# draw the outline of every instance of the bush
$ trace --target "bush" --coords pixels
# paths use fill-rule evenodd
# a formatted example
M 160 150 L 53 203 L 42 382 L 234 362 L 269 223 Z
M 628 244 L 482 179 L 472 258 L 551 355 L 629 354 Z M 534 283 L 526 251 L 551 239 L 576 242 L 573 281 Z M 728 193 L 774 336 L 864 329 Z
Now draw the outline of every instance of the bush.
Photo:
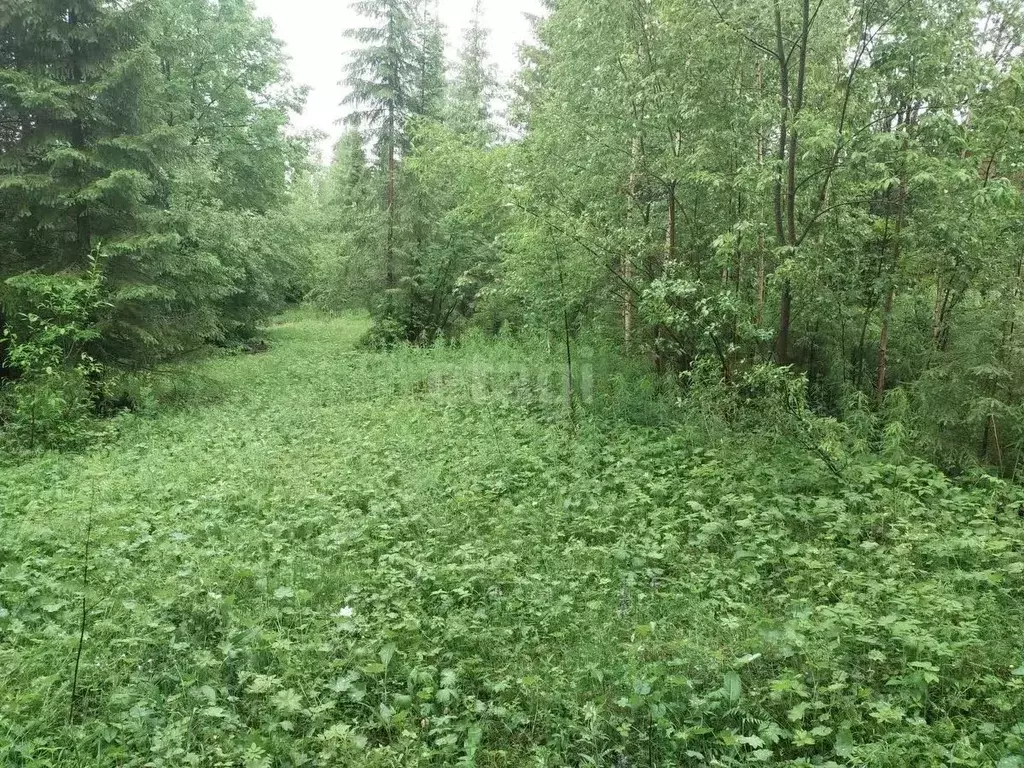
M 42 444 L 60 446 L 75 442 L 85 435 L 85 425 L 90 414 L 94 383 L 100 379 L 101 368 L 89 352 L 89 344 L 99 336 L 91 320 L 102 303 L 100 272 L 95 262 L 85 275 L 60 275 L 25 274 L 6 280 L 3 299 L 13 319 L 4 330 L 7 352 L 7 363 L 17 376 L 0 391 L 0 420 L 7 440 L 18 446 L 32 448 Z

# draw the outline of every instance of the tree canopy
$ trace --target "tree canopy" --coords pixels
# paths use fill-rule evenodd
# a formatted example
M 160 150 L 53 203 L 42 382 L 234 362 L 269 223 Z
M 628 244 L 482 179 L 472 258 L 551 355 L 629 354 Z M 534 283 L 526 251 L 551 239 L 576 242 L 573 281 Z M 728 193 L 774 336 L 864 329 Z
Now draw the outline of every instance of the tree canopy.
M 11 390 L 4 419 L 14 431 L 72 422 L 90 400 L 102 399 L 103 372 L 148 369 L 210 344 L 228 344 L 254 333 L 258 324 L 306 290 L 305 248 L 278 218 L 290 200 L 290 179 L 306 165 L 307 146 L 284 132 L 291 112 L 302 108 L 303 92 L 290 84 L 280 43 L 246 0 L 158 0 L 115 4 L 95 0 L 76 3 L 16 2 L 0 11 L 0 301 L 0 375 Z
M 686 385 L 697 375 L 738 386 L 765 366 L 779 366 L 804 381 L 815 410 L 840 417 L 861 412 L 902 422 L 920 450 L 954 467 L 978 458 L 1012 472 L 1021 448 L 1021 208 L 1021 13 L 1014 3 L 770 0 L 728 2 L 561 0 L 536 25 L 537 44 L 525 47 L 505 126 L 494 124 L 494 73 L 486 58 L 486 31 L 471 23 L 451 73 L 442 116 L 402 109 L 404 143 L 388 182 L 407 198 L 397 230 L 388 216 L 389 249 L 404 256 L 380 291 L 367 279 L 368 294 L 344 296 L 376 308 L 383 339 L 431 341 L 478 322 L 487 327 L 543 327 L 552 332 L 596 330 Z M 381 263 L 369 231 L 381 228 L 371 216 L 338 221 L 349 233 L 345 253 L 327 257 L 365 274 Z M 382 173 L 372 169 L 363 182 L 373 189 Z M 355 61 L 375 56 L 371 45 Z M 410 10 L 403 23 L 419 24 Z

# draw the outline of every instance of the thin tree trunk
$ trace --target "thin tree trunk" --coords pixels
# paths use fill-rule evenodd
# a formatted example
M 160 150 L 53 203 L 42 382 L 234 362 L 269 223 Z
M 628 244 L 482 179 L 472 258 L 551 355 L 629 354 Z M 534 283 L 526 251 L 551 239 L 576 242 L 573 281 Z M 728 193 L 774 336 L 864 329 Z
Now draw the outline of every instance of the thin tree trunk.
M 776 348 L 776 356 L 780 366 L 789 364 L 790 335 L 792 308 L 792 293 L 790 281 L 786 279 L 783 283 L 780 301 L 780 314 Z
M 624 345 L 628 352 L 632 345 L 635 316 L 635 296 L 631 288 L 634 277 L 634 255 L 628 247 L 621 259 L 621 268 L 623 279 L 630 287 L 626 292 L 623 304 L 623 331 Z M 628 187 L 627 212 L 627 233 L 635 212 L 638 177 L 638 167 L 641 149 L 639 137 L 635 137 L 632 142 L 631 164 Z
M 388 221 L 385 259 L 386 277 L 386 286 L 390 289 L 395 288 L 396 280 L 394 262 L 394 241 L 395 219 L 396 185 L 395 179 L 396 175 L 396 162 L 394 141 L 392 140 L 389 147 L 387 199 L 387 209 Z
M 783 247 L 789 244 L 786 236 L 785 217 L 783 198 L 783 175 L 789 143 L 788 137 L 790 98 L 790 74 L 784 48 L 781 11 L 780 4 L 775 1 L 776 52 L 780 73 L 780 119 L 778 153 L 778 167 L 775 174 L 774 197 L 776 237 L 779 246 Z M 789 338 L 792 300 L 790 283 L 787 278 L 783 283 L 780 300 L 780 312 L 776 344 L 776 357 L 781 365 L 787 364 L 789 356 Z
M 866 354 L 865 349 L 868 329 L 875 305 L 874 296 L 871 301 L 865 308 L 859 341 L 857 364 L 857 369 L 855 377 L 855 384 L 859 387 L 863 386 L 865 375 Z
M 662 272 L 664 273 L 673 266 L 676 260 L 677 220 L 676 191 L 676 181 L 671 181 L 668 186 L 668 210 L 666 234 L 666 260 Z
M 758 327 L 762 326 L 765 300 L 766 266 L 765 263 L 765 241 L 763 233 L 758 233 L 758 264 L 756 286 L 756 309 L 755 322 Z
M 653 265 L 652 278 L 656 279 L 665 276 L 676 260 L 677 211 L 676 190 L 677 182 L 674 180 L 668 183 L 667 196 L 667 215 L 665 249 L 661 262 Z M 665 334 L 664 327 L 659 323 L 654 326 L 654 361 L 657 374 L 663 374 L 666 369 L 666 363 L 662 348 L 664 344 Z
M 759 229 L 757 241 L 758 264 L 757 268 L 755 310 L 755 323 L 759 328 L 763 322 L 765 291 L 766 268 L 765 261 L 765 239 L 764 232 Z M 757 136 L 756 147 L 757 164 L 759 169 L 763 168 L 765 157 L 765 143 L 763 134 L 759 131 Z M 759 95 L 762 93 L 764 85 L 763 61 L 758 61 L 756 73 L 757 91 Z
M 1008 320 L 1004 325 L 1005 329 L 1001 347 L 1001 359 L 1005 362 L 1008 357 L 1010 347 L 1016 328 L 1017 303 L 1020 290 L 1021 280 L 1024 275 L 1024 254 L 1021 254 L 1018 258 L 1014 274 L 1014 283 L 1007 309 Z
M 623 337 L 624 345 L 627 351 L 632 347 L 633 334 L 635 311 L 635 300 L 632 290 L 627 290 L 623 305 Z M 623 279 L 631 285 L 634 277 L 634 273 L 632 261 L 632 254 L 627 253 L 622 256 L 622 271 Z
M 777 181 L 776 202 L 776 225 L 780 243 L 794 250 L 799 241 L 796 225 L 797 176 L 796 171 L 799 146 L 797 130 L 789 124 L 798 117 L 803 104 L 806 75 L 806 65 L 810 24 L 810 0 L 803 0 L 796 89 L 792 103 L 790 99 L 790 74 L 784 48 L 780 3 L 775 2 L 776 44 L 780 67 L 780 106 L 782 110 L 782 129 L 780 133 L 780 161 L 786 168 L 785 220 L 786 230 L 783 235 L 782 194 L 781 167 Z M 790 363 L 790 339 L 793 296 L 791 283 L 788 278 L 783 281 L 780 303 L 780 313 L 776 349 L 776 356 L 781 366 Z
M 85 203 L 78 203 L 72 209 L 72 214 L 75 219 L 75 227 L 76 235 L 73 255 L 79 266 L 85 266 L 92 249 L 91 242 L 91 226 L 88 208 Z M 78 150 L 83 150 L 86 146 L 85 129 L 81 114 L 76 113 L 71 128 L 71 145 Z M 77 41 L 72 43 L 71 58 L 71 77 L 73 85 L 81 85 L 84 78 Z M 68 24 L 73 27 L 78 25 L 77 12 L 73 9 L 68 10 Z
M 882 322 L 879 345 L 877 367 L 876 397 L 879 404 L 883 402 L 886 391 L 888 355 L 890 324 L 895 295 L 895 285 L 890 285 L 883 307 Z
M 884 400 L 886 391 L 890 325 L 894 300 L 896 292 L 896 277 L 899 273 L 902 247 L 902 232 L 905 224 L 906 204 L 909 191 L 909 183 L 907 177 L 907 153 L 909 145 L 907 136 L 904 134 L 900 164 L 900 180 L 897 195 L 897 212 L 892 250 L 892 260 L 889 287 L 884 304 L 878 356 L 878 376 L 876 386 L 876 397 L 880 406 Z M 905 130 L 909 131 L 914 123 L 909 117 L 905 125 Z
M 734 257 L 734 272 L 733 276 L 734 288 L 738 299 L 741 295 L 741 284 L 745 270 L 743 250 L 743 234 L 738 232 Z M 745 201 L 742 187 L 737 187 L 735 202 L 736 208 L 736 215 L 735 220 L 738 222 L 743 220 L 745 209 Z M 740 66 L 737 76 L 737 93 L 744 93 L 743 73 L 744 69 Z M 732 342 L 736 343 L 738 317 L 734 317 L 732 325 Z M 735 178 L 738 174 L 738 160 L 734 159 L 731 175 Z
M 786 244 L 783 202 L 783 182 L 782 177 L 788 143 L 789 96 L 789 77 L 788 64 L 784 50 L 781 13 L 778 1 L 776 0 L 775 7 L 776 41 L 776 55 L 779 65 L 780 98 L 779 103 L 780 115 L 777 159 L 778 165 L 775 171 L 774 186 L 774 212 L 777 244 L 781 247 Z
M 7 355 L 8 347 L 8 341 L 5 334 L 6 328 L 6 313 L 2 301 L 2 297 L 0 297 L 0 382 L 9 379 L 12 373 L 8 367 L 8 359 Z
M 558 269 L 559 283 L 561 295 L 564 341 L 566 365 L 565 386 L 566 403 L 570 419 L 574 416 L 573 362 L 571 345 L 570 324 L 565 291 L 564 272 L 564 267 L 561 256 L 561 252 L 554 240 L 553 235 L 549 228 L 548 235 L 554 248 L 555 256 Z
M 790 132 L 788 156 L 787 187 L 787 219 L 789 239 L 789 244 L 795 247 L 798 242 L 798 237 L 796 225 L 796 206 L 797 184 L 796 173 L 798 146 L 798 132 L 794 126 Z M 803 0 L 802 13 L 802 30 L 799 53 L 796 90 L 791 117 L 795 120 L 803 106 L 806 77 L 806 64 L 810 23 L 810 0 Z

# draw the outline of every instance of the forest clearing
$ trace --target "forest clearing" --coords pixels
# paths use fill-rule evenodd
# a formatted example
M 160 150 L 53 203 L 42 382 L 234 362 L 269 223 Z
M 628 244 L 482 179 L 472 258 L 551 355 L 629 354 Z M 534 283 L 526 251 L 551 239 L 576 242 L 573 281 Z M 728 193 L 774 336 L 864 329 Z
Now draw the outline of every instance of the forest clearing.
M 1024 522 L 1015 513 L 1013 487 L 991 478 L 957 486 L 922 462 L 849 461 L 840 478 L 793 441 L 709 432 L 680 423 L 636 424 L 663 418 L 640 381 L 630 382 L 635 407 L 617 412 L 602 406 L 608 372 L 594 363 L 591 413 L 569 422 L 560 386 L 561 359 L 540 345 L 481 339 L 458 348 L 355 351 L 366 320 L 302 313 L 271 329 L 269 352 L 211 360 L 188 377 L 189 397 L 151 417 L 125 415 L 103 446 L 77 456 L 45 455 L 0 471 L 0 764 L 14 766 L 778 765 L 1017 765 L 1024 738 L 1024 602 Z M 74 699 L 72 681 L 79 642 L 83 645 Z
M 456 768 L 938 767 L 1024 768 L 1024 5 L 1018 0 L 96 0 L 0 0 L 0 768 Z

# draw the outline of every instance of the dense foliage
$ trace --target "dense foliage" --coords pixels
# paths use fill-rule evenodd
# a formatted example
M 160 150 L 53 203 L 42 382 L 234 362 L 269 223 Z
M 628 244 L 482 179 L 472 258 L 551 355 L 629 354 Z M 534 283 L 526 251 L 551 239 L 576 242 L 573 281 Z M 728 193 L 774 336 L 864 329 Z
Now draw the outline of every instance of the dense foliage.
M 367 341 L 385 347 L 400 341 L 427 343 L 447 334 L 473 314 L 481 289 L 492 283 L 498 259 L 495 241 L 505 230 L 503 201 L 493 181 L 503 150 L 487 150 L 498 134 L 491 115 L 498 82 L 487 56 L 487 30 L 481 25 L 481 5 L 477 2 L 453 78 L 446 79 L 443 32 L 429 2 L 421 0 L 367 0 L 352 6 L 369 24 L 348 32 L 361 46 L 353 56 L 347 77 L 350 131 L 338 142 L 330 170 L 314 182 L 324 238 L 313 296 L 323 306 L 334 309 L 355 305 L 371 308 L 376 321 Z
M 694 765 L 1019 766 L 1024 755 L 1024 600 L 1024 522 L 1016 515 L 1021 491 L 990 477 L 955 486 L 933 468 L 900 457 L 845 454 L 840 478 L 791 436 L 754 431 L 735 438 L 717 417 L 668 422 L 645 377 L 623 379 L 621 366 L 594 353 L 587 415 L 568 430 L 560 383 L 560 356 L 541 341 L 467 340 L 458 348 L 406 349 L 386 354 L 352 350 L 366 323 L 292 315 L 272 331 L 270 353 L 208 362 L 193 386 L 207 404 L 147 419 L 125 416 L 122 438 L 104 451 L 76 457 L 43 456 L 0 475 L 0 762 L 8 766 L 690 766 Z M 74 657 L 84 642 L 74 695 Z M 80 638 L 84 594 L 87 632 Z
M 374 308 L 380 337 L 425 341 L 455 333 L 473 316 L 485 327 L 603 328 L 605 335 L 668 373 L 711 375 L 738 385 L 763 363 L 773 362 L 806 377 L 812 402 L 820 412 L 850 418 L 868 412 L 915 435 L 918 450 L 955 470 L 979 459 L 1009 475 L 1022 467 L 1024 354 L 1022 342 L 1021 166 L 1024 150 L 1021 108 L 1024 19 L 1018 3 L 780 0 L 559 0 L 537 26 L 538 44 L 525 50 L 510 114 L 515 142 L 498 142 L 484 46 L 471 29 L 449 83 L 440 117 L 416 105 L 416 70 L 387 68 L 378 37 L 358 62 L 407 98 L 398 111 L 371 102 L 372 120 L 353 119 L 378 146 L 369 162 L 348 150 L 360 142 L 354 135 L 344 139 L 321 196 L 339 238 L 325 253 L 321 295 L 328 306 L 360 303 Z M 404 14 L 407 39 L 392 50 L 416 61 L 416 13 Z M 381 115 L 401 114 L 400 133 L 380 147 Z M 363 216 L 346 215 L 339 199 L 357 206 Z
M 301 92 L 289 86 L 281 49 L 267 22 L 256 20 L 248 0 L 155 0 L 120 3 L 86 0 L 72 4 L 23 0 L 0 8 L 0 421 L 15 438 L 32 443 L 38 435 L 72 435 L 70 425 L 108 395 L 104 383 L 121 371 L 144 370 L 210 343 L 225 343 L 252 333 L 258 323 L 304 292 L 306 274 L 301 239 L 278 214 L 288 200 L 288 176 L 304 163 L 305 146 L 282 133 L 290 111 L 301 106 Z
M 75 767 L 580 766 L 983 766 L 1024 768 L 1024 469 L 1023 13 L 1008 0 L 551 0 L 509 94 L 496 81 L 480 3 L 451 63 L 434 0 L 358 0 L 344 41 L 355 48 L 343 77 L 347 128 L 326 168 L 314 169 L 285 124 L 304 94 L 289 82 L 281 46 L 247 0 L 3 0 L 0 28 L 0 764 L 14 768 Z

